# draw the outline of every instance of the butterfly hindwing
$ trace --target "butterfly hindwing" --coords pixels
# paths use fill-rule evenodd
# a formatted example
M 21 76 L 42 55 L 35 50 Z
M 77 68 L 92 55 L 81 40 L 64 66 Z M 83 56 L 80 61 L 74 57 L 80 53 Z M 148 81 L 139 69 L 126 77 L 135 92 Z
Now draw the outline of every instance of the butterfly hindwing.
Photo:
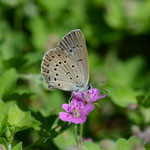
M 48 83 L 49 87 L 60 89 L 68 91 L 72 91 L 76 90 L 76 84 L 82 84 L 79 82 L 83 80 L 79 77 L 81 77 L 81 74 L 76 64 L 72 58 L 72 57 L 67 54 L 60 49 L 59 48 L 55 48 L 57 49 L 54 49 L 47 51 L 44 57 L 42 62 L 41 69 L 42 75 L 46 83 Z

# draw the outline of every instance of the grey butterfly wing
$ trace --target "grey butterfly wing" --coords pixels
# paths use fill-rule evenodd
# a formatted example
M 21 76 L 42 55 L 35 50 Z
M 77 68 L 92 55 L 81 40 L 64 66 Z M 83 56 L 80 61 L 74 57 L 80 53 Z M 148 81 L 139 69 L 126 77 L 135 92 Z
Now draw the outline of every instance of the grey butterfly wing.
M 88 63 L 88 59 L 86 47 L 84 38 L 82 32 L 79 30 L 73 30 L 73 31 L 67 34 L 60 42 L 55 49 L 54 49 L 47 51 L 43 58 L 43 60 L 41 66 L 41 71 L 43 78 L 48 85 L 53 88 L 59 89 L 67 91 L 73 91 L 82 90 L 86 88 L 88 81 L 89 76 Z
M 78 30 L 74 30 L 69 33 L 59 42 L 57 46 L 61 49 L 64 50 L 75 59 L 75 61 L 82 75 L 82 79 L 84 84 L 84 87 L 86 87 L 88 83 L 89 79 L 89 71 L 88 60 L 88 56 L 87 49 L 85 41 L 84 36 L 80 29 L 76 29 Z
M 57 48 L 47 51 L 43 58 L 41 66 L 41 71 L 43 78 L 46 83 L 48 83 L 49 87 L 57 89 L 59 89 L 67 91 L 75 91 L 78 89 L 77 85 L 82 85 L 82 77 L 81 73 L 76 64 L 76 63 L 73 58 L 59 48 Z

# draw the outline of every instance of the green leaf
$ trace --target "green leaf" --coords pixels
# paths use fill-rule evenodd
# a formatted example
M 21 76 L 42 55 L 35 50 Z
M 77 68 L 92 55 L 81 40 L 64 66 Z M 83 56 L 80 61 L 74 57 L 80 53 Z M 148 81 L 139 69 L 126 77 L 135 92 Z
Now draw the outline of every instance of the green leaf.
M 0 150 L 5 150 L 8 149 L 8 145 L 7 141 L 3 138 L 0 138 Z M 2 148 L 3 148 L 4 149 L 2 149 Z
M 70 147 L 76 145 L 75 136 L 74 138 L 74 133 L 69 129 L 67 130 L 62 134 L 58 135 L 55 139 L 54 137 L 54 142 L 57 146 L 59 149 L 67 149 L 65 148 Z
M 11 58 L 7 60 L 5 60 L 4 59 L 3 64 L 5 68 L 12 68 L 13 67 L 17 69 L 17 70 L 21 69 L 19 70 L 24 69 L 24 66 L 23 66 L 27 61 L 24 57 L 20 56 L 16 56 Z
M 5 101 L 14 100 L 19 100 L 17 101 L 21 100 L 20 101 L 25 99 L 31 96 L 33 93 L 28 92 L 22 93 L 17 92 L 13 92 L 13 93 L 8 94 L 3 97 L 3 98 Z
M 108 10 L 106 14 L 105 15 L 106 22 L 112 27 L 115 28 L 120 29 L 124 27 L 125 25 L 125 15 L 123 9 L 124 11 L 123 6 L 123 1 L 121 0 L 116 0 L 115 4 L 113 0 L 106 0 L 106 6 L 109 8 L 107 8 Z
M 51 131 L 51 137 L 53 138 L 57 136 L 62 133 L 72 125 L 73 124 L 69 124 L 66 122 L 64 122 L 59 119 L 58 123 L 57 121 L 57 126 L 53 129 Z
M 2 100 L 0 100 L 0 136 L 2 136 L 6 128 L 7 122 L 7 116 L 8 118 L 7 112 L 7 108 L 5 104 L 4 104 Z
M 146 144 L 148 145 L 145 145 L 146 150 L 150 150 L 150 144 Z
M 97 143 L 93 143 L 88 141 L 84 141 L 83 146 L 82 145 L 83 150 L 101 150 L 100 146 L 101 145 Z
M 144 61 L 141 57 L 137 57 L 130 59 L 129 59 L 126 61 L 121 61 L 115 56 L 110 53 L 107 57 L 106 60 L 106 64 L 105 69 L 106 75 L 107 75 L 109 80 L 108 83 L 112 85 L 111 86 L 115 87 L 120 86 L 130 86 L 134 83 L 135 85 L 135 82 L 134 82 L 136 78 L 139 74 L 138 74 L 140 70 L 141 70 L 144 63 Z
M 28 112 L 25 112 L 19 109 L 20 108 L 16 105 L 9 107 L 8 116 L 8 122 L 9 126 L 8 126 L 6 135 L 8 140 L 12 140 L 14 135 L 16 132 L 30 128 L 32 128 L 36 131 L 38 131 L 40 128 L 39 127 L 41 123 L 31 116 L 31 112 L 27 111 Z
M 122 138 L 120 139 L 116 142 L 117 144 L 117 150 L 131 150 L 138 149 L 138 148 L 143 150 L 144 149 L 144 145 L 142 144 L 142 140 L 136 137 L 133 136 L 131 137 L 127 140 Z
M 38 112 L 34 114 L 33 112 L 33 114 L 37 120 L 40 120 L 38 121 L 42 122 L 41 129 L 38 133 L 39 135 L 40 136 L 45 139 L 50 138 L 54 137 L 53 136 L 51 132 L 52 132 L 52 129 L 51 129 L 54 123 L 57 118 L 57 115 L 51 115 L 47 117 L 45 117 L 39 112 Z
M 120 106 L 125 107 L 131 104 L 137 104 L 136 94 L 133 90 L 133 89 L 127 86 L 123 86 L 119 87 L 114 87 L 108 90 L 109 91 L 109 95 L 112 99 L 112 100 L 115 104 Z
M 63 122 L 60 120 L 58 120 L 58 116 L 54 114 L 48 115 L 50 116 L 45 117 L 39 112 L 38 112 L 35 114 L 33 113 L 36 119 L 40 121 L 41 123 L 42 121 L 41 129 L 38 133 L 40 137 L 41 137 L 46 141 L 48 139 L 52 139 L 54 138 L 63 132 L 71 126 L 72 125 L 68 125 L 68 123 L 64 122 Z
M 142 96 L 138 96 L 137 98 L 138 100 L 138 104 L 143 106 L 147 108 L 150 107 L 150 94 L 149 93 L 147 94 Z
M 15 69 L 10 69 L 6 71 L 5 71 L 0 78 L 0 86 L 1 84 L 0 89 L 0 98 L 2 98 L 5 93 L 9 91 L 9 93 L 16 82 L 17 78 L 17 74 Z
M 14 146 L 12 150 L 22 150 L 22 142 L 18 143 L 18 144 Z
M 118 150 L 129 150 L 128 147 L 128 143 L 126 139 L 119 139 L 117 142 L 117 146 Z

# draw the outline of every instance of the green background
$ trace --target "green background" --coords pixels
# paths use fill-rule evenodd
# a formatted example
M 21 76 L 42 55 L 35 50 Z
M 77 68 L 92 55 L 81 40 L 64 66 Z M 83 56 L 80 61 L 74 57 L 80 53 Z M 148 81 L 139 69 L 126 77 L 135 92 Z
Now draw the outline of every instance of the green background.
M 73 126 L 64 123 L 58 119 L 58 113 L 62 110 L 61 105 L 69 100 L 71 93 L 58 90 L 49 90 L 46 83 L 42 80 L 41 73 L 41 62 L 46 50 L 54 48 L 62 37 L 72 30 L 77 29 L 81 29 L 85 37 L 88 49 L 90 73 L 90 83 L 96 88 L 100 89 L 101 93 L 106 94 L 106 98 L 100 100 L 95 104 L 95 108 L 88 117 L 87 121 L 84 126 L 84 137 L 90 137 L 95 143 L 85 142 L 83 149 L 122 150 L 131 150 L 137 147 L 142 149 L 149 149 L 148 143 L 150 142 L 149 132 L 150 118 L 150 28 L 150 0 L 93 0 L 35 0 L 0 0 L 0 99 L 1 97 L 0 106 L 0 144 L 4 145 L 7 149 L 10 142 L 14 150 L 20 150 L 23 148 L 27 150 L 31 149 L 36 150 L 51 150 L 65 149 L 75 145 L 75 141 L 73 133 Z

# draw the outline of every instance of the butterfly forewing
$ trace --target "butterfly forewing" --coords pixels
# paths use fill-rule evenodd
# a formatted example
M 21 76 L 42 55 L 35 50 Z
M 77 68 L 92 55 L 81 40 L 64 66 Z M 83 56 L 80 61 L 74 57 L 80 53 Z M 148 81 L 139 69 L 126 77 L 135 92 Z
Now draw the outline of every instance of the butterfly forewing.
M 61 49 L 65 51 L 74 58 L 77 65 L 82 75 L 82 80 L 83 80 L 85 85 L 84 85 L 85 87 L 88 83 L 89 79 L 89 71 L 88 60 L 88 56 L 85 40 L 82 32 L 80 31 L 82 30 L 76 29 L 78 30 L 74 30 L 69 33 L 59 42 L 57 46 L 61 48 Z
M 60 42 L 55 49 L 50 49 L 52 50 L 47 51 L 43 58 L 43 60 L 41 66 L 41 72 L 44 79 L 47 84 L 48 82 L 49 87 L 60 89 L 68 91 L 75 91 L 86 88 L 88 81 L 89 78 L 88 61 L 87 51 L 84 38 L 82 32 L 79 30 L 73 30 L 73 31 L 67 34 Z

